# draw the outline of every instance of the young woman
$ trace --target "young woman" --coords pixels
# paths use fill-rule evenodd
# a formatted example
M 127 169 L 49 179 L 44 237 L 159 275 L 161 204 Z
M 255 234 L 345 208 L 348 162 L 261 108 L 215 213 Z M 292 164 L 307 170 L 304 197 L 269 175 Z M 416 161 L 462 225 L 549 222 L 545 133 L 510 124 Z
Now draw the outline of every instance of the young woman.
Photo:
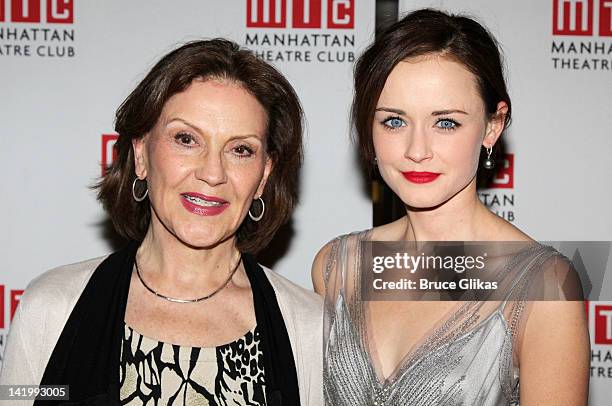
M 321 249 L 313 264 L 314 289 L 325 297 L 324 389 L 327 405 L 491 405 L 514 404 L 531 405 L 585 405 L 588 393 L 589 341 L 582 301 L 532 301 L 540 297 L 532 287 L 559 292 L 558 298 L 576 297 L 580 292 L 563 291 L 577 286 L 572 265 L 554 249 L 539 244 L 512 225 L 489 211 L 479 200 L 476 189 L 476 176 L 479 165 L 492 168 L 492 150 L 510 121 L 511 105 L 504 79 L 500 55 L 496 41 L 481 25 L 468 18 L 428 9 L 412 12 L 383 32 L 358 60 L 355 71 L 355 94 L 352 115 L 362 158 L 372 166 L 376 166 L 385 182 L 405 204 L 406 216 L 392 223 L 337 238 Z M 368 241 L 515 241 L 520 247 L 495 256 L 487 275 L 503 287 L 497 300 L 475 301 L 366 301 L 362 295 L 363 267 L 360 247 Z

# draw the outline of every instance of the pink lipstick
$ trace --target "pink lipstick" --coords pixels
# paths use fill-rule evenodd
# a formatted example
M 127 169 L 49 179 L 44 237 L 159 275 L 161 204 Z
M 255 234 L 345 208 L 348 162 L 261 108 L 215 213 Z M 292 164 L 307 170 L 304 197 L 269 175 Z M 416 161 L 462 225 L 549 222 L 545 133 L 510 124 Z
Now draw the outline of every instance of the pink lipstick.
M 402 172 L 403 176 L 409 181 L 413 183 L 420 184 L 428 183 L 433 181 L 437 179 L 440 173 L 425 172 L 409 171 L 407 172 Z
M 181 202 L 187 211 L 202 216 L 212 216 L 220 214 L 228 207 L 230 203 L 223 199 L 194 192 L 181 193 Z

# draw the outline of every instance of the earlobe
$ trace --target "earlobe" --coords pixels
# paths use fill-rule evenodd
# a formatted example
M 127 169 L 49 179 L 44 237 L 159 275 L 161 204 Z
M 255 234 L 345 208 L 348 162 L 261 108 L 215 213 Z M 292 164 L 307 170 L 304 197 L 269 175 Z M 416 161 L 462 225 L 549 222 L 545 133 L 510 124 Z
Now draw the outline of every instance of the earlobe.
M 492 148 L 493 146 L 496 142 L 499 136 L 495 128 L 493 121 L 492 121 L 487 124 L 487 128 L 485 134 L 485 136 L 482 142 L 482 146 L 486 148 Z
M 482 144 L 485 148 L 489 148 L 493 146 L 497 141 L 503 132 L 505 126 L 506 120 L 506 116 L 508 112 L 508 106 L 506 102 L 500 101 L 497 105 L 497 109 L 494 115 L 491 119 L 487 124 L 487 128 L 485 137 Z
M 134 159 L 135 171 L 137 177 L 141 179 L 146 179 L 147 173 L 144 155 L 145 148 L 144 137 L 132 140 L 132 146 L 134 155 Z
M 273 167 L 273 162 L 271 158 L 268 158 L 266 162 L 263 175 L 258 188 L 255 196 L 258 197 L 262 196 L 270 174 L 271 174 Z

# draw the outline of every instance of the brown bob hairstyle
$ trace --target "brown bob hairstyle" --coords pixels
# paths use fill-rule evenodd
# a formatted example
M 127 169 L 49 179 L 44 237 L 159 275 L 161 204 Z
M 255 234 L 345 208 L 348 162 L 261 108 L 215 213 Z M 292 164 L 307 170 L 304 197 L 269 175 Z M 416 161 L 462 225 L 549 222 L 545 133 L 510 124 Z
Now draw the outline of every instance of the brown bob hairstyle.
M 421 9 L 405 15 L 402 19 L 386 28 L 377 35 L 375 40 L 358 59 L 354 72 L 354 85 L 355 91 L 351 114 L 356 140 L 365 167 L 372 171 L 375 155 L 372 134 L 372 127 L 377 103 L 388 76 L 398 63 L 407 59 L 430 54 L 439 54 L 461 64 L 475 76 L 478 88 L 489 117 L 494 119 L 498 102 L 505 101 L 508 106 L 508 113 L 503 117 L 505 129 L 510 124 L 511 114 L 511 103 L 505 82 L 501 56 L 498 44 L 492 35 L 481 25 L 468 17 L 448 14 L 435 9 Z
M 164 106 L 170 97 L 185 90 L 195 80 L 221 79 L 236 82 L 255 97 L 267 113 L 267 132 L 266 136 L 267 152 L 274 164 L 262 197 L 266 205 L 266 215 L 257 223 L 247 217 L 237 231 L 237 245 L 240 252 L 256 253 L 267 245 L 281 225 L 288 220 L 297 201 L 299 170 L 303 159 L 302 142 L 302 109 L 295 91 L 281 73 L 248 50 L 240 48 L 236 43 L 223 39 L 213 39 L 190 42 L 164 56 L 151 70 L 116 111 L 115 129 L 119 136 L 115 145 L 117 157 L 98 184 L 98 200 L 102 203 L 118 233 L 126 239 L 141 241 L 147 232 L 151 217 L 150 204 L 135 202 L 132 193 L 132 185 L 136 176 L 132 140 L 143 137 L 153 128 L 160 116 Z M 136 193 L 140 196 L 145 190 L 137 188 Z M 143 181 L 136 184 L 144 188 Z

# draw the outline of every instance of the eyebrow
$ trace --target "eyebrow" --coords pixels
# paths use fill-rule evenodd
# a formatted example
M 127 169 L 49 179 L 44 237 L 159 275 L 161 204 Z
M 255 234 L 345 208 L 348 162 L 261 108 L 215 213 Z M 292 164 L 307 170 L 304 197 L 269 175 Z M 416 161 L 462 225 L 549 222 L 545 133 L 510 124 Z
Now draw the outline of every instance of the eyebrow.
M 189 122 L 188 121 L 178 117 L 176 117 L 167 121 L 165 125 L 167 126 L 173 122 L 178 122 L 182 123 L 191 128 L 200 134 L 204 133 L 199 127 Z M 262 141 L 261 137 L 255 134 L 246 134 L 242 135 L 235 135 L 231 136 L 229 140 L 242 139 L 254 138 L 260 141 Z
M 172 123 L 177 121 L 184 124 L 189 127 L 195 130 L 196 132 L 201 133 L 202 133 L 201 129 L 195 125 L 183 119 L 178 117 L 176 117 L 169 119 L 165 124 L 165 126 L 167 126 Z
M 432 116 L 448 115 L 450 114 L 457 113 L 461 114 L 468 115 L 468 113 L 462 110 L 456 109 L 451 109 L 449 110 L 444 110 L 436 111 L 432 112 Z
M 375 111 L 383 111 L 397 114 L 402 115 L 406 115 L 405 111 L 398 109 L 387 107 L 378 107 L 380 108 L 376 108 Z
M 450 114 L 457 113 L 461 114 L 468 115 L 468 113 L 462 110 L 456 109 L 450 109 L 448 110 L 441 110 L 432 112 L 431 115 L 434 116 L 448 115 Z M 383 111 L 393 113 L 400 115 L 406 115 L 406 112 L 400 109 L 393 108 L 387 107 L 380 107 L 375 109 L 375 111 Z

